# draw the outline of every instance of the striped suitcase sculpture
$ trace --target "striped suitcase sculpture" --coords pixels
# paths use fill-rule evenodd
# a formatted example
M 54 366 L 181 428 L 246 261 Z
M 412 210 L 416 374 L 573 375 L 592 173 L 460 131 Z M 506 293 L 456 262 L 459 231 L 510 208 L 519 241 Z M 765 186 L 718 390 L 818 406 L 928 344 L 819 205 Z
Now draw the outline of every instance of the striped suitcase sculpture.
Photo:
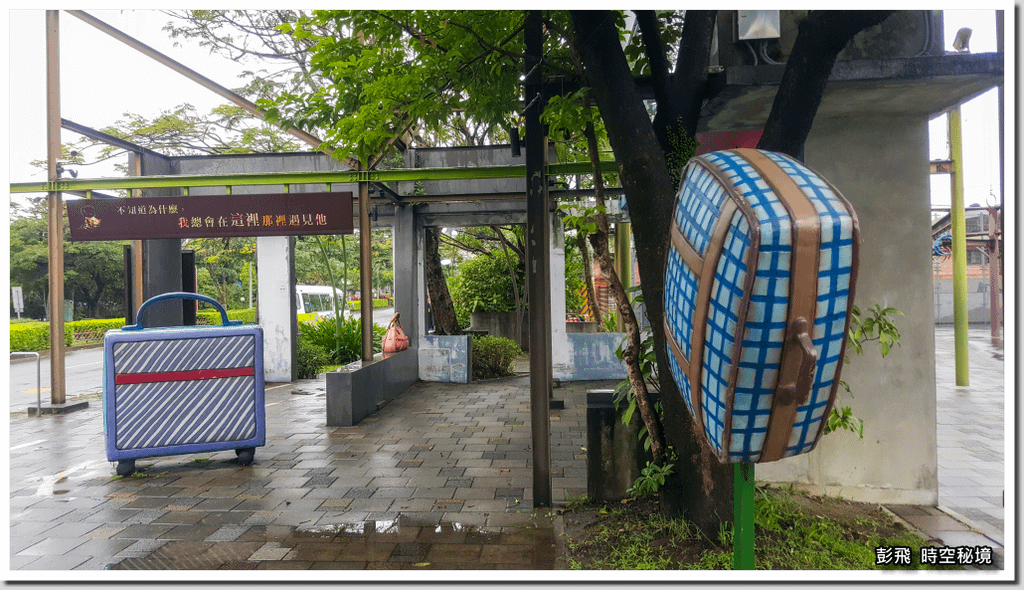
M 785 155 L 750 148 L 712 152 L 689 160 L 676 199 L 665 279 L 665 324 L 672 374 L 698 427 L 723 463 L 766 462 L 808 452 L 817 444 L 835 399 L 849 326 L 857 269 L 859 232 L 855 212 L 833 186 L 799 162 Z
M 109 462 L 118 461 L 117 473 L 124 476 L 133 472 L 137 458 L 194 453 L 202 453 L 234 449 L 241 463 L 246 466 L 254 460 L 255 447 L 265 445 L 265 431 L 262 330 L 260 326 L 228 320 L 225 310 L 212 298 L 192 293 L 168 293 L 148 299 L 138 310 L 138 323 L 108 332 L 104 338 L 103 399 L 106 451 Z M 181 299 L 201 300 L 214 304 L 220 311 L 223 325 L 162 328 L 144 328 L 142 322 L 146 310 L 156 302 Z

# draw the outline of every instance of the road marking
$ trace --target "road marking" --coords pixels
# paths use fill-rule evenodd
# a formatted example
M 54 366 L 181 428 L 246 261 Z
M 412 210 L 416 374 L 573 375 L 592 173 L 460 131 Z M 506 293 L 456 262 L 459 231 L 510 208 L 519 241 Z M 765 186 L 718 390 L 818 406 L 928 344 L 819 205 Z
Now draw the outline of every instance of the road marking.
M 68 368 L 74 368 L 87 366 L 97 364 L 102 364 L 103 361 L 97 361 L 95 362 L 85 363 L 77 365 L 69 366 L 65 367 Z
M 35 495 L 52 495 L 54 486 L 62 480 L 72 473 L 86 469 L 99 461 L 91 460 L 77 465 L 57 474 L 43 478 L 43 484 L 37 490 Z
M 12 447 L 8 450 L 12 451 L 17 450 L 42 443 L 48 442 L 48 439 L 42 439 L 23 444 Z

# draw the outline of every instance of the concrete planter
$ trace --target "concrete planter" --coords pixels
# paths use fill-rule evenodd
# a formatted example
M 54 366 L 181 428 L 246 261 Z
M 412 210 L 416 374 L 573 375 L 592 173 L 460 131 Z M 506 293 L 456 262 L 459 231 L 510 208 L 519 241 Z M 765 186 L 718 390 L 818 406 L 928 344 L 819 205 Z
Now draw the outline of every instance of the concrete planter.
M 473 312 L 471 316 L 471 330 L 486 331 L 489 335 L 513 339 L 523 351 L 529 351 L 529 323 L 528 314 L 524 314 L 519 337 L 515 335 L 516 317 L 516 312 Z
M 358 361 L 326 374 L 327 391 L 326 400 L 327 426 L 352 426 L 379 409 L 402 393 L 418 380 L 417 349 L 408 349 L 385 358 L 378 354 L 373 361 Z
M 635 412 L 629 424 L 623 424 L 613 405 L 613 390 L 609 389 L 587 390 L 587 480 L 588 496 L 592 499 L 602 501 L 615 501 L 627 497 L 627 491 L 639 476 L 650 456 L 637 441 L 641 426 L 640 412 Z

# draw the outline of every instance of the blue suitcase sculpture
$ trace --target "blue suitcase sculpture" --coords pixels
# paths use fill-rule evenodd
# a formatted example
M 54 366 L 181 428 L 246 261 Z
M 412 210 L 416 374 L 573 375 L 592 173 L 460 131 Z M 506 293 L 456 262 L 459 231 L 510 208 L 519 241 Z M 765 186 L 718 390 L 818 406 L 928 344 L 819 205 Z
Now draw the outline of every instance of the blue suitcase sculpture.
M 191 293 L 168 293 L 148 299 L 138 310 L 138 323 L 108 332 L 104 338 L 103 399 L 106 451 L 109 462 L 118 461 L 117 472 L 121 476 L 134 472 L 136 458 L 228 450 L 235 449 L 241 464 L 247 465 L 253 462 L 255 447 L 265 445 L 265 431 L 262 328 L 257 325 L 228 320 L 225 310 L 212 298 Z M 224 325 L 162 328 L 144 328 L 142 322 L 146 310 L 155 302 L 182 299 L 202 300 L 217 305 Z
M 672 374 L 693 418 L 722 463 L 771 461 L 811 451 L 819 439 L 834 402 L 844 355 L 857 271 L 859 232 L 855 213 L 835 188 L 801 163 L 785 155 L 750 148 L 714 152 L 693 158 L 684 169 L 675 207 L 665 281 L 665 324 Z

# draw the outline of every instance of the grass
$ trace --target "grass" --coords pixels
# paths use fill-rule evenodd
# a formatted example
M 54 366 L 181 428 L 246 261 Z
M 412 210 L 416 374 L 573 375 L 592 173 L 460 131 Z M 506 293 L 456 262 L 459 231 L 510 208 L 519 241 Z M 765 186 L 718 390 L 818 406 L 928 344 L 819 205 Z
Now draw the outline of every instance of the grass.
M 755 563 L 757 569 L 792 570 L 951 569 L 959 568 L 920 565 L 920 548 L 931 545 L 877 508 L 833 498 L 816 497 L 792 490 L 759 488 L 755 506 Z M 563 509 L 566 521 L 576 523 L 567 527 L 569 556 L 565 557 L 570 569 L 606 569 L 613 570 L 664 569 L 733 570 L 733 536 L 730 522 L 724 523 L 715 539 L 710 539 L 682 519 L 667 519 L 658 515 L 656 502 L 626 501 L 615 505 L 603 506 L 582 498 L 572 502 Z M 910 547 L 911 566 L 876 565 L 876 547 Z

